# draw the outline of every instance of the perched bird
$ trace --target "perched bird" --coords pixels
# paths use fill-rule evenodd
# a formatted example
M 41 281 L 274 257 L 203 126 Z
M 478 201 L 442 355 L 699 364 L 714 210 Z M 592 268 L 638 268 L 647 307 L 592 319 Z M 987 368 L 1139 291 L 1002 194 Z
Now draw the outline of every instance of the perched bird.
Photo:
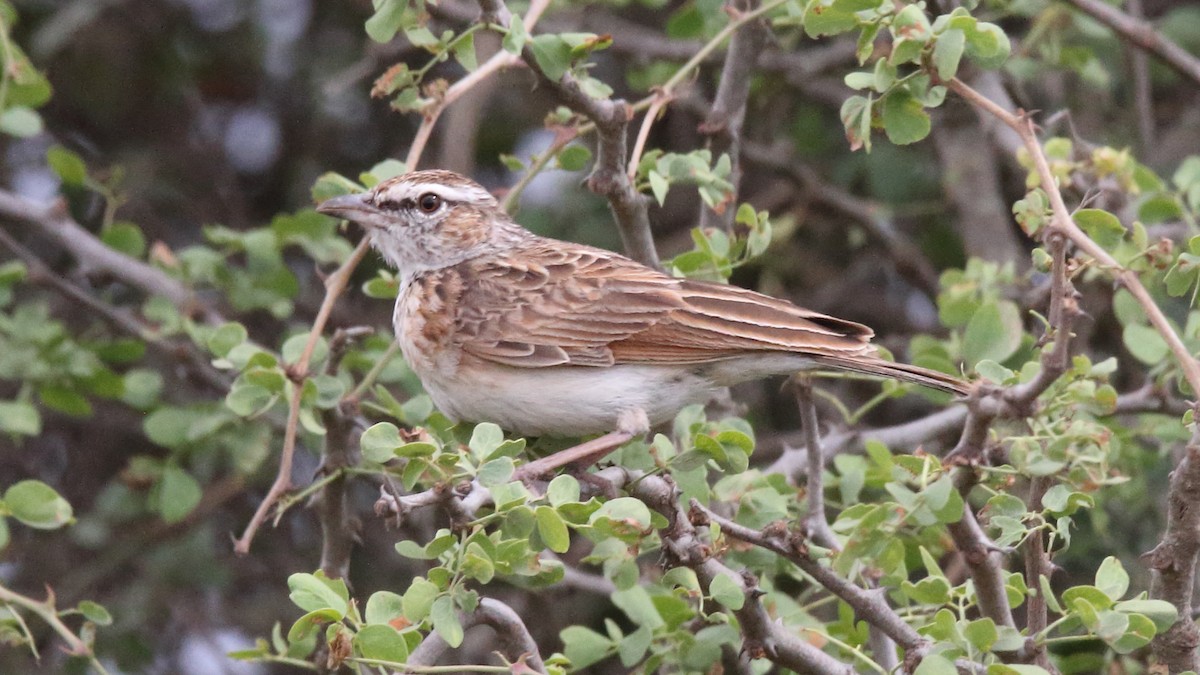
M 393 322 L 402 353 L 439 409 L 454 420 L 490 421 L 523 436 L 577 436 L 618 430 L 642 434 L 649 425 L 669 420 L 685 405 L 704 401 L 717 388 L 766 376 L 814 369 L 841 370 L 907 381 L 963 395 L 969 385 L 951 375 L 879 358 L 869 341 L 874 332 L 864 325 L 814 312 L 782 300 L 733 286 L 676 278 L 609 251 L 534 235 L 512 220 L 484 187 L 457 173 L 435 170 L 413 172 L 384 181 L 368 192 L 331 198 L 319 205 L 318 211 L 362 224 L 375 247 L 402 276 Z

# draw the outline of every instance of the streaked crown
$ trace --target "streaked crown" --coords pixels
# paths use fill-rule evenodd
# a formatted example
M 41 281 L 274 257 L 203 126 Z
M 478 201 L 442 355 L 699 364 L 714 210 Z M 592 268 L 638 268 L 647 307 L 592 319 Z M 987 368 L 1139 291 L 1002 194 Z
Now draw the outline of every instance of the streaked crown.
M 411 172 L 382 182 L 369 192 L 330 199 L 319 206 L 318 211 L 358 222 L 367 229 L 373 245 L 392 265 L 406 275 L 456 264 L 490 250 L 501 249 L 531 235 L 517 225 L 500 209 L 496 200 L 487 190 L 473 180 L 451 171 L 427 170 Z

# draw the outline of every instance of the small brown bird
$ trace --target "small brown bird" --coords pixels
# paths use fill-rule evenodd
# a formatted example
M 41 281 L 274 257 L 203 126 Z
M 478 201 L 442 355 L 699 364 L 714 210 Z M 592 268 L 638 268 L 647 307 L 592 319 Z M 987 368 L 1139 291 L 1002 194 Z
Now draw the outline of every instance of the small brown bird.
M 908 381 L 963 395 L 969 386 L 960 379 L 935 371 L 880 359 L 869 341 L 874 332 L 866 326 L 804 309 L 788 302 L 734 286 L 676 278 L 609 251 L 537 236 L 515 223 L 484 188 L 459 173 L 436 171 L 416 171 L 383 182 L 367 193 L 335 197 L 319 205 L 318 211 L 364 225 L 374 246 L 402 275 L 393 322 L 402 353 L 440 410 L 453 419 L 476 422 L 490 421 L 521 435 L 579 436 L 619 429 L 633 433 L 672 418 L 685 405 L 703 401 L 718 388 L 761 377 L 815 369 L 842 370 Z

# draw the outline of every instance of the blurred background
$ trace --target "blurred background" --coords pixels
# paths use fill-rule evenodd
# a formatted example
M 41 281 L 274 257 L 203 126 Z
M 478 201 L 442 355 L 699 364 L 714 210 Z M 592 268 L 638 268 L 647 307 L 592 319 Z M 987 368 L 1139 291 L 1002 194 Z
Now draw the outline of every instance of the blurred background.
M 152 250 L 163 256 L 202 241 L 202 226 L 218 224 L 240 231 L 268 224 L 277 214 L 312 208 L 311 185 L 330 170 L 353 177 L 386 158 L 403 159 L 418 120 L 370 96 L 372 82 L 394 63 L 424 64 L 428 55 L 399 37 L 387 44 L 372 43 L 362 28 L 373 9 L 369 0 L 18 0 L 14 37 L 53 84 L 53 98 L 42 111 L 46 132 L 2 143 L 4 188 L 37 200 L 65 199 L 82 225 L 97 228 L 107 203 L 93 192 L 62 184 L 45 159 L 53 144 L 78 152 L 94 173 L 120 187 L 119 220 L 137 222 Z M 874 326 L 884 344 L 903 356 L 910 336 L 938 331 L 938 275 L 973 256 L 1027 270 L 1030 245 L 1012 221 L 1011 204 L 1025 193 L 1025 171 L 1014 161 L 1015 139 L 987 132 L 973 112 L 953 99 L 937 112 L 932 138 L 909 147 L 877 142 L 871 153 L 849 151 L 837 110 L 850 93 L 841 80 L 855 66 L 853 41 L 801 39 L 793 30 L 768 44 L 753 81 L 743 140 L 741 198 L 773 213 L 776 240 L 765 256 L 737 270 L 731 281 Z M 42 435 L 25 439 L 0 438 L 0 484 L 36 477 L 58 488 L 81 515 L 79 525 L 48 534 L 17 527 L 0 560 L 0 582 L 36 596 L 48 580 L 64 606 L 88 597 L 104 604 L 118 620 L 98 638 L 117 671 L 161 673 L 266 673 L 268 667 L 233 663 L 223 655 L 270 634 L 276 620 L 298 616 L 283 590 L 286 575 L 315 568 L 321 535 L 312 516 L 299 508 L 261 534 L 250 557 L 234 558 L 229 536 L 241 530 L 269 485 L 274 455 L 247 477 L 213 478 L 196 512 L 169 524 L 146 508 L 147 486 L 130 458 L 165 453 L 143 433 L 141 414 L 116 403 L 98 403 L 90 418 L 47 410 Z M 1048 132 L 1088 143 L 1128 147 L 1149 167 L 1169 175 L 1184 157 L 1200 151 L 1200 112 L 1196 90 L 1157 62 L 1140 63 L 1103 27 L 1056 2 L 983 2 L 979 15 L 1002 24 L 1014 39 L 1014 59 L 1003 73 L 973 73 L 975 87 L 1043 114 Z M 560 3 L 552 7 L 542 28 L 612 34 L 613 46 L 596 55 L 593 74 L 630 100 L 642 98 L 716 31 L 703 20 L 720 1 Z M 499 156 L 527 156 L 551 143 L 542 121 L 557 105 L 526 71 L 514 70 L 496 78 L 447 110 L 421 166 L 454 169 L 502 192 L 517 180 Z M 587 173 L 551 170 L 524 192 L 518 220 L 540 233 L 616 249 L 620 244 L 604 201 L 581 187 Z M 719 52 L 654 128 L 648 146 L 682 153 L 713 142 L 701 129 L 722 63 Z M 734 392 L 739 410 L 754 421 L 764 462 L 794 437 L 798 421 L 792 404 L 771 381 Z M 352 572 L 356 593 L 407 586 L 412 564 L 393 553 L 394 534 L 369 521 Z M 321 299 L 320 269 L 306 256 L 285 259 L 297 282 L 294 316 L 283 318 L 262 310 L 243 316 L 252 336 L 264 340 L 308 325 Z M 655 236 L 664 258 L 688 250 L 703 207 L 693 190 L 674 189 L 664 206 L 651 210 Z M 558 627 L 602 613 L 579 588 L 555 588 L 526 606 L 542 644 L 556 645 Z M 1184 47 L 1200 48 L 1200 2 L 1143 0 L 1141 11 Z M 1130 523 L 1119 546 L 1132 556 L 1151 547 L 1157 508 L 1144 493 L 1106 517 Z M 332 325 L 388 327 L 391 305 L 353 292 L 338 304 Z M 83 278 L 65 253 L 16 223 L 1 226 L 66 275 Z M 1083 329 L 1097 360 L 1122 348 L 1104 330 L 1114 322 L 1102 298 Z M 865 423 L 882 426 L 934 408 L 922 396 L 908 396 L 875 408 Z M 462 27 L 479 15 L 473 3 L 446 0 L 429 8 L 433 26 Z M 166 371 L 166 397 L 221 399 Z M 0 647 L 0 673 L 38 669 L 27 652 Z M 89 323 L 51 297 L 51 316 L 82 332 Z M 878 387 L 853 382 L 839 386 L 847 400 L 866 400 Z M 311 480 L 317 459 L 303 448 L 295 474 L 301 484 Z M 40 673 L 68 668 L 57 650 L 44 650 Z M 117 303 L 124 290 L 90 278 L 86 282 Z M 1130 496 L 1163 479 L 1160 467 L 1129 488 Z M 359 485 L 358 513 L 369 514 L 375 491 Z M 434 74 L 454 79 L 463 71 L 453 60 L 436 67 Z M 358 274 L 365 281 L 379 265 L 372 257 Z M 278 439 L 267 439 L 261 451 L 278 451 Z M 1085 542 L 1064 558 L 1088 555 Z M 481 56 L 497 44 L 480 38 Z M 8 399 L 17 383 L 0 382 Z

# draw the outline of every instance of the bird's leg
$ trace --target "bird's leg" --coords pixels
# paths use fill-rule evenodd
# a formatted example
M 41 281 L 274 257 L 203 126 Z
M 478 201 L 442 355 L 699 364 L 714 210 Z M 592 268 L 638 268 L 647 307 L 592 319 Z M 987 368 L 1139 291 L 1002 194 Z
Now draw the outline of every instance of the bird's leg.
M 562 450 L 519 467 L 514 475 L 514 480 L 523 480 L 543 478 L 556 471 L 565 467 L 586 468 L 596 463 L 628 441 L 643 436 L 650 431 L 649 419 L 641 408 L 623 411 L 618 417 L 617 429 L 592 440 Z

